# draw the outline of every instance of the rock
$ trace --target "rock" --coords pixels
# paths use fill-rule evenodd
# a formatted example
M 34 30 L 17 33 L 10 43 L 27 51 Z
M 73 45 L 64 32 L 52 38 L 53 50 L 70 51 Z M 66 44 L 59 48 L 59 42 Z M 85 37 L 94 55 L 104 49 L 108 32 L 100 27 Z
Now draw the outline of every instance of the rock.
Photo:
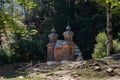
M 118 54 L 113 54 L 110 56 L 103 58 L 106 59 L 111 59 L 120 60 L 120 53 L 116 53 Z
M 59 77 L 63 77 L 63 75 L 59 75 Z
M 42 70 L 38 72 L 42 73 L 47 73 L 51 71 L 48 70 Z
M 94 63 L 93 66 L 100 66 L 98 63 Z
M 32 69 L 36 72 L 39 72 L 41 70 L 38 68 L 34 68 Z
M 76 69 L 80 68 L 82 66 L 80 65 L 76 65 L 75 68 Z
M 64 69 L 60 67 L 59 70 L 63 70 Z
M 96 71 L 100 71 L 101 70 L 100 66 L 94 66 L 94 70 Z
M 76 59 L 76 61 L 80 61 L 84 59 L 83 58 L 80 54 Z
M 120 74 L 120 69 L 115 69 L 114 72 L 118 74 L 119 76 Z
M 115 72 L 114 71 L 114 69 L 112 68 L 108 68 L 106 71 L 106 72 L 111 73 Z
M 97 63 L 92 63 L 94 64 L 90 64 L 90 66 L 101 66 Z
M 113 59 L 118 60 L 120 60 L 120 53 L 115 54 L 111 55 L 113 58 Z
M 19 78 L 23 79 L 25 77 L 21 76 L 16 77 Z
M 36 73 L 32 73 L 27 76 L 27 77 L 32 78 L 36 75 Z
M 70 75 L 73 76 L 75 78 L 79 77 L 80 76 L 82 75 L 78 73 L 76 73 L 75 72 Z
M 74 78 L 78 77 L 78 75 L 73 75 Z
M 110 67 L 116 69 L 116 68 L 120 68 L 120 65 L 119 65 L 113 64 L 115 65 L 111 65 Z
M 47 61 L 47 65 L 53 65 L 58 64 L 56 62 L 52 61 Z
M 62 63 L 60 64 L 65 64 L 69 62 L 64 60 L 60 62 Z
M 0 76 L 0 80 L 4 78 L 3 76 Z

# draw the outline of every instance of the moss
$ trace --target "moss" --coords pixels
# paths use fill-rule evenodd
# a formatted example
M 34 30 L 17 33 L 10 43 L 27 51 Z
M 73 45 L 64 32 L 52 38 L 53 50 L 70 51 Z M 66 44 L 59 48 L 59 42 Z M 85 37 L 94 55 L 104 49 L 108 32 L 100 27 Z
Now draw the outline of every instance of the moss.
M 95 71 L 91 69 L 80 69 L 76 71 L 78 72 L 76 73 L 81 74 L 82 77 L 88 79 L 94 78 L 98 78 L 96 79 L 95 80 L 96 80 L 104 78 L 107 78 L 107 75 L 102 72 L 98 71 Z M 91 79 L 93 80 L 95 79 Z M 84 80 L 84 79 L 83 78 L 83 80 Z

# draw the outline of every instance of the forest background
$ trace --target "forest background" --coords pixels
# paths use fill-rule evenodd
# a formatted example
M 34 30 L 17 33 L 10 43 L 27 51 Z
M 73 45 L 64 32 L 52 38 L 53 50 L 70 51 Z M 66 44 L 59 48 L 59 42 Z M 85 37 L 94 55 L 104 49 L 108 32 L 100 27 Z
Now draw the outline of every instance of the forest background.
M 31 60 L 36 61 L 40 60 L 42 62 L 46 62 L 47 56 L 46 51 L 46 46 L 49 40 L 48 39 L 48 35 L 53 25 L 59 35 L 59 39 L 63 39 L 63 32 L 64 32 L 67 25 L 67 21 L 69 20 L 69 23 L 74 33 L 74 42 L 78 45 L 80 49 L 83 54 L 83 58 L 86 59 L 90 59 L 96 57 L 103 57 L 107 55 L 106 52 L 106 34 L 105 36 L 106 30 L 106 4 L 104 0 L 0 0 L 0 63 L 9 63 L 25 61 L 29 61 Z M 113 31 L 112 31 L 114 42 L 112 42 L 116 45 L 113 45 L 114 51 L 114 53 L 119 53 L 120 51 L 120 6 L 120 2 L 116 0 L 116 3 L 112 3 L 112 5 L 115 5 L 111 8 L 112 16 L 112 23 Z

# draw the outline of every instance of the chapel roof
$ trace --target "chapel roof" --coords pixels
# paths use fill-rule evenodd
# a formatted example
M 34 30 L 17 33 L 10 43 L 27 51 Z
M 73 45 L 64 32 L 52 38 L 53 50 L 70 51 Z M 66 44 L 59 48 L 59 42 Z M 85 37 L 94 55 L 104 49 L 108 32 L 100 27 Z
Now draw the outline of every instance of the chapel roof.
M 62 44 L 66 41 L 64 40 L 57 40 L 56 45 L 55 43 L 55 48 L 62 48 Z M 75 55 L 80 55 L 78 56 L 82 55 L 82 53 L 79 48 L 77 44 L 75 44 L 75 52 L 74 50 Z
M 67 24 L 66 31 L 62 34 L 65 35 L 69 35 L 70 34 L 71 35 L 75 34 L 71 31 L 71 27 L 68 25 Z
M 54 27 L 51 29 L 51 33 L 47 36 L 50 38 L 51 37 L 58 37 L 58 33 L 57 35 L 56 31 Z

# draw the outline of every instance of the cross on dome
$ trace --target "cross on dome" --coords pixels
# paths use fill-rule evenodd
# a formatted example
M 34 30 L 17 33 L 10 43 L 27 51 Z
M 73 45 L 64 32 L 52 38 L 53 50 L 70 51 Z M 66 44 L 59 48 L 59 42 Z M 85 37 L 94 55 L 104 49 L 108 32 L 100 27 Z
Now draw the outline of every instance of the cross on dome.
M 69 20 L 68 19 L 66 30 L 69 31 L 71 30 L 71 28 L 69 24 Z
M 57 32 L 56 31 L 54 27 L 54 25 L 52 25 L 52 27 L 51 32 L 53 33 Z

